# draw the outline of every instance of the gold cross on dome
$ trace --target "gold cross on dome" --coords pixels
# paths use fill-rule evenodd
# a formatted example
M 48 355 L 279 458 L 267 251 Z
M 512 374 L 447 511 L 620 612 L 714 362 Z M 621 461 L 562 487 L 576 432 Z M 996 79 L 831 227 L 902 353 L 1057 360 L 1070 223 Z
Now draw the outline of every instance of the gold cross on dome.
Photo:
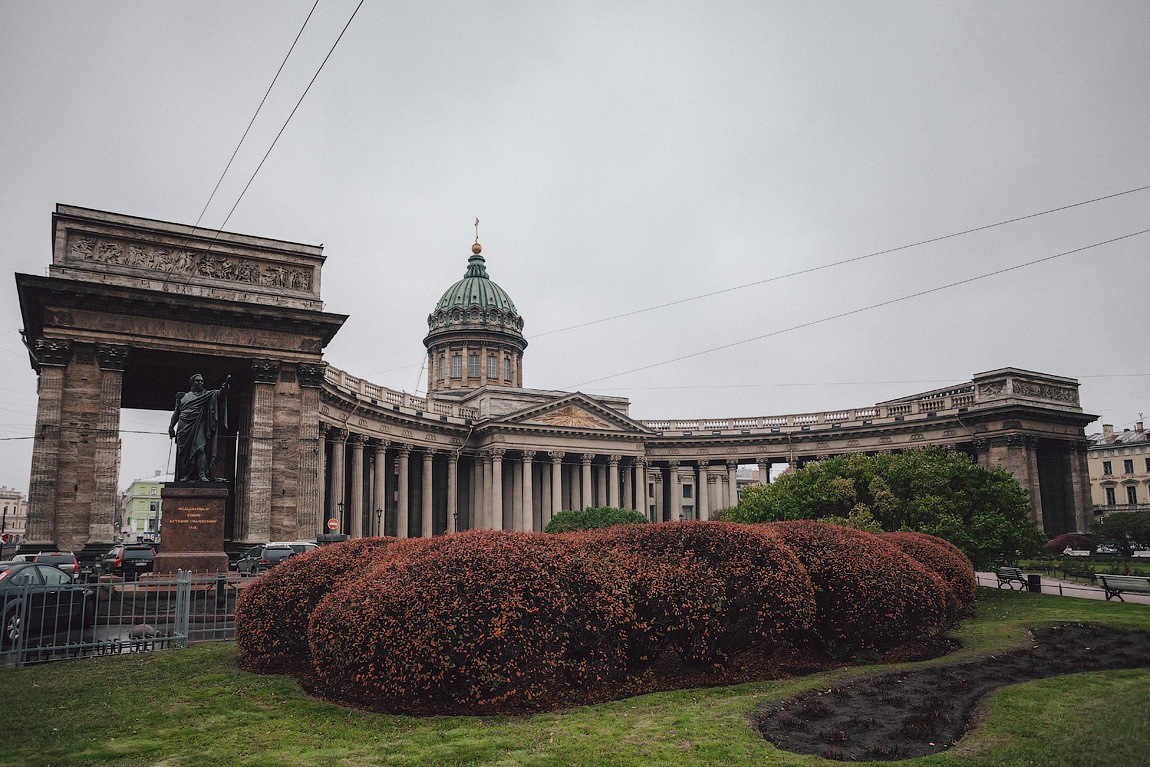
M 475 242 L 478 243 L 478 238 L 479 240 L 478 233 L 479 219 L 477 218 L 476 217 L 475 222 L 476 238 Z

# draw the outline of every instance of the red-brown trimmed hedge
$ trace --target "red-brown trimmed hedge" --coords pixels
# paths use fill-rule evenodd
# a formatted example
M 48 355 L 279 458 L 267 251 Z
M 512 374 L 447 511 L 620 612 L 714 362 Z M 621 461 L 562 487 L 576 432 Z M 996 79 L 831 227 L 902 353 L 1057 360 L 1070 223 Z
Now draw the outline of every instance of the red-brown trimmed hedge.
M 883 540 L 893 543 L 909 556 L 942 577 L 949 588 L 949 597 L 954 609 L 948 609 L 948 626 L 960 618 L 972 615 L 977 586 L 973 565 L 963 552 L 951 543 L 939 537 L 919 532 L 895 532 L 882 535 Z
M 616 569 L 604 558 L 590 557 L 568 542 L 550 535 L 487 531 L 472 531 L 433 539 L 430 545 L 408 552 L 396 551 L 373 571 L 327 596 L 313 612 L 308 637 L 316 671 L 327 694 L 397 711 L 417 711 L 450 703 L 455 711 L 481 712 L 495 705 L 513 706 L 560 694 L 565 687 L 591 685 L 617 677 L 625 671 L 625 627 L 634 616 Z
M 323 597 L 371 568 L 400 541 L 395 538 L 359 538 L 319 548 L 300 555 L 294 555 L 248 584 L 241 593 L 236 603 L 236 634 L 241 666 L 252 671 L 275 672 L 311 667 L 307 633 L 311 613 Z
M 817 607 L 814 632 L 823 645 L 834 652 L 869 651 L 888 648 L 910 639 L 934 633 L 945 625 L 945 602 L 946 586 L 942 578 L 876 535 L 848 528 L 812 521 L 769 522 L 762 526 L 777 533 L 792 549 L 807 571 L 814 587 Z
M 613 553 L 625 575 L 636 618 L 629 635 L 629 654 L 633 666 L 653 659 L 660 649 L 673 649 L 689 665 L 718 665 L 755 644 L 773 641 L 785 634 L 808 627 L 814 615 L 814 593 L 805 569 L 781 540 L 761 528 L 725 522 L 670 522 L 661 524 L 617 527 L 563 536 L 580 545 Z

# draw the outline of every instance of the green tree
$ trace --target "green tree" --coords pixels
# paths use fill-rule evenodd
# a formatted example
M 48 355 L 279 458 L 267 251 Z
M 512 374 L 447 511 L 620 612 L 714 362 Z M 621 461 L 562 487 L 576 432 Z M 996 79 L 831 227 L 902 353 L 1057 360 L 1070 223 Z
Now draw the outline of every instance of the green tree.
M 1094 523 L 1091 534 L 1092 539 L 1096 545 L 1110 545 L 1120 550 L 1128 558 L 1132 556 L 1136 545 L 1150 546 L 1150 510 L 1131 512 L 1117 512 L 1106 515 Z
M 775 484 L 745 488 L 739 505 L 726 517 L 735 521 L 756 522 L 792 519 L 814 519 L 849 523 L 865 529 L 876 524 L 886 531 L 916 531 L 935 535 L 954 543 L 981 569 L 1004 557 L 1036 555 L 1045 539 L 1030 520 L 1028 494 L 1006 470 L 981 468 L 965 453 L 949 453 L 937 447 L 886 455 L 845 455 L 809 465 L 800 470 L 781 476 Z
M 622 524 L 642 524 L 648 521 L 641 513 L 636 511 L 611 507 L 591 507 L 584 510 L 564 510 L 554 515 L 543 531 L 549 533 L 558 533 L 607 527 Z

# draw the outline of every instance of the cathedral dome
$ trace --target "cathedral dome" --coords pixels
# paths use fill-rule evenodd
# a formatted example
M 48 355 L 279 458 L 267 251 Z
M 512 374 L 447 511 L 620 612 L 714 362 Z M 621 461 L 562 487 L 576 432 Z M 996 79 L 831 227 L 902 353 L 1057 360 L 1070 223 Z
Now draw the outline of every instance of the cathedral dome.
M 522 386 L 522 356 L 527 344 L 522 332 L 524 323 L 509 295 L 488 276 L 480 244 L 475 242 L 464 277 L 445 291 L 428 318 L 428 334 L 423 341 L 428 351 L 428 393 L 474 389 L 485 386 Z

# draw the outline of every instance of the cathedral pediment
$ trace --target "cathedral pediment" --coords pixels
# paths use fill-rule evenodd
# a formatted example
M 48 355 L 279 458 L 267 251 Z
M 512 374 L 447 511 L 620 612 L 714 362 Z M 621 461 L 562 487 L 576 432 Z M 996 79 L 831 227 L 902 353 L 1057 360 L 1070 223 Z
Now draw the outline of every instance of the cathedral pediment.
M 545 404 L 537 405 L 508 415 L 498 420 L 501 425 L 561 429 L 595 430 L 605 432 L 637 433 L 646 431 L 641 425 L 583 395 L 576 393 Z

